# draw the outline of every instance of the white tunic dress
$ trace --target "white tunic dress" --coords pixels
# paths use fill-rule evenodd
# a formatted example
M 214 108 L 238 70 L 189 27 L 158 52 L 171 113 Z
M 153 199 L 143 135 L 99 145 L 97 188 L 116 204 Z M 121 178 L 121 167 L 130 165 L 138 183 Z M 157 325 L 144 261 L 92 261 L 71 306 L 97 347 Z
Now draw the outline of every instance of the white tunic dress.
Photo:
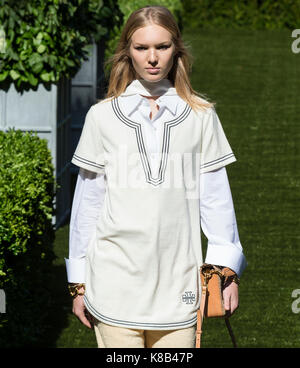
M 194 325 L 196 321 L 196 312 L 199 307 L 200 297 L 198 269 L 202 262 L 200 218 L 199 213 L 199 180 L 200 174 L 226 165 L 235 159 L 214 109 L 194 111 L 186 104 L 182 112 L 174 119 L 164 122 L 160 151 L 159 169 L 155 171 L 151 165 L 141 123 L 128 118 L 121 109 L 118 99 L 105 100 L 93 106 L 88 112 L 82 134 L 73 158 L 72 162 L 80 167 L 99 173 L 105 173 L 107 180 L 107 187 L 102 210 L 97 223 L 97 230 L 89 243 L 86 258 L 86 293 L 84 299 L 87 309 L 98 319 L 108 324 L 131 328 L 154 329 L 173 329 L 184 328 Z M 170 88 L 166 93 L 174 93 L 174 89 Z M 130 92 L 130 85 L 125 93 Z

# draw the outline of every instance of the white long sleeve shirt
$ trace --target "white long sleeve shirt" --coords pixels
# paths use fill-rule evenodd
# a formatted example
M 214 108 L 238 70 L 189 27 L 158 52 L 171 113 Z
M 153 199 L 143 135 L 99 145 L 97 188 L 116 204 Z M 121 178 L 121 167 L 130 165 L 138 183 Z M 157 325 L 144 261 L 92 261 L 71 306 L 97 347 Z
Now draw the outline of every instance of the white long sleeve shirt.
M 239 237 L 233 202 L 225 166 L 216 170 L 203 173 L 200 177 L 200 208 L 201 228 L 208 240 L 208 244 L 205 262 L 218 265 L 231 267 L 240 277 L 246 264 Z M 96 229 L 97 220 L 100 214 L 106 191 L 106 179 L 104 174 L 99 174 L 80 168 L 77 180 L 73 201 L 70 224 L 69 245 L 69 259 L 66 259 L 67 274 L 68 282 L 85 282 L 85 262 L 87 246 Z M 123 111 L 132 119 L 142 122 L 143 133 L 146 138 L 147 150 L 150 154 L 151 166 L 156 173 L 159 163 L 159 157 L 158 153 L 163 131 L 163 121 L 174 118 L 184 109 L 184 101 L 177 96 L 161 96 L 155 101 L 160 108 L 154 117 L 150 120 L 150 105 L 147 99 L 139 95 L 122 97 L 120 101 Z

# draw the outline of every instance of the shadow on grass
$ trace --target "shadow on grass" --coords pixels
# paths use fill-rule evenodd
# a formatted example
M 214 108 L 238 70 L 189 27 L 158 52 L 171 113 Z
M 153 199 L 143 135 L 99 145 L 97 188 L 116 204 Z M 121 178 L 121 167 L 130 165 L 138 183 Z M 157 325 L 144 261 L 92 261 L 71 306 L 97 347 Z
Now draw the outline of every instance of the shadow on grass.
M 47 271 L 47 275 L 41 275 L 37 265 L 35 269 L 22 278 L 23 274 L 18 274 L 18 280 L 16 285 L 11 284 L 6 286 L 5 292 L 6 296 L 6 313 L 0 314 L 0 346 L 6 348 L 19 347 L 56 347 L 56 342 L 63 330 L 68 327 L 68 315 L 72 309 L 70 298 L 66 289 L 66 274 L 64 265 L 51 265 Z M 28 275 L 31 279 L 29 285 L 27 279 Z
M 72 312 L 72 300 L 67 288 L 67 276 L 64 258 L 68 258 L 69 226 L 68 222 L 57 230 L 55 235 L 54 250 L 56 258 L 52 265 L 50 281 L 49 285 L 51 297 L 51 308 L 48 313 L 46 330 L 39 342 L 37 347 L 66 348 L 97 347 L 94 331 L 89 329 L 83 325 L 81 323 Z
M 68 328 L 69 324 L 69 316 L 72 310 L 72 301 L 68 293 L 67 287 L 66 276 L 66 270 L 64 265 L 54 265 L 52 270 L 52 274 L 50 286 L 51 300 L 51 307 L 48 313 L 45 332 L 38 343 L 36 347 L 46 347 L 53 348 L 57 347 L 57 341 L 64 330 Z
M 20 348 L 24 347 L 37 348 L 76 347 L 95 347 L 95 341 L 94 332 L 84 327 L 72 313 L 72 301 L 67 288 L 67 276 L 64 258 L 68 253 L 68 232 L 69 228 L 67 224 L 55 232 L 55 238 L 48 252 L 49 261 L 46 267 L 42 269 L 40 254 L 31 254 L 30 261 L 30 266 L 28 270 L 28 257 L 19 257 L 13 262 L 16 267 L 15 283 L 6 284 L 4 291 L 6 296 L 6 313 L 0 313 L 0 347 L 7 348 Z

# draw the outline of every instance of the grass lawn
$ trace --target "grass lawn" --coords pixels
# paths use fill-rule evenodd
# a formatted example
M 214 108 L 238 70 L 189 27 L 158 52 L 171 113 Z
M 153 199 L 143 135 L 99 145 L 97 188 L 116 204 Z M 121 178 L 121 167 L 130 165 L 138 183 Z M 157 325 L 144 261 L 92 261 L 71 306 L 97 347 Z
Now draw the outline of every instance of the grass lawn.
M 300 54 L 293 54 L 291 50 L 292 37 L 290 31 L 208 30 L 186 30 L 183 37 L 190 45 L 194 59 L 192 82 L 194 89 L 204 94 L 211 100 L 217 102 L 216 109 L 226 134 L 238 161 L 227 167 L 236 211 L 240 237 L 248 263 L 240 284 L 240 308 L 231 320 L 239 347 L 300 347 L 300 316 L 292 312 L 292 291 L 300 288 L 299 206 L 300 200 L 299 139 L 299 127 L 300 105 L 299 100 Z M 56 231 L 55 251 L 58 257 L 55 264 L 57 309 L 53 313 L 53 330 L 47 338 L 46 345 L 60 347 L 97 347 L 94 333 L 83 326 L 71 313 L 71 302 L 67 294 L 64 260 L 68 253 L 68 225 Z M 231 347 L 231 342 L 223 320 L 205 320 L 202 347 Z

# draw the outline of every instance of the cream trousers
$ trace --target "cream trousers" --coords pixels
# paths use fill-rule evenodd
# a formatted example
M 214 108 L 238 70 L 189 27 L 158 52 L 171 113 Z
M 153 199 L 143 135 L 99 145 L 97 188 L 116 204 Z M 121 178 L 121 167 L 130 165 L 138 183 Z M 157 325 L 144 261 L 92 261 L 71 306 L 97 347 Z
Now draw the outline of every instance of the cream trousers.
M 109 325 L 99 321 L 97 321 L 94 325 L 98 348 L 195 348 L 195 341 L 196 325 L 188 328 L 173 330 L 147 330 L 126 328 Z

